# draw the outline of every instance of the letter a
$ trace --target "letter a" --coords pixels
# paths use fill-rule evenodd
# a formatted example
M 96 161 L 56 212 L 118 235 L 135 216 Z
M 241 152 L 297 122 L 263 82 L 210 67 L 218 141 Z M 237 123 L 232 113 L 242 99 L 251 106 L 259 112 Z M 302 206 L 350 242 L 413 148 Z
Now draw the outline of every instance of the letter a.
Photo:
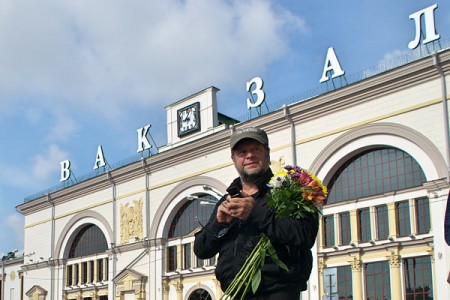
M 69 160 L 65 160 L 60 162 L 61 168 L 61 173 L 60 182 L 65 181 L 69 178 L 71 174 L 70 167 L 70 162 Z
M 106 165 L 103 152 L 102 147 L 100 144 L 98 147 L 97 154 L 94 166 L 94 170 L 104 166 Z
M 319 82 L 321 83 L 330 79 L 327 76 L 328 71 L 333 71 L 332 79 L 339 76 L 344 75 L 344 71 L 342 69 L 340 65 L 337 57 L 333 48 L 334 47 L 329 47 L 328 50 L 324 68 L 322 77 Z
M 439 39 L 440 35 L 436 34 L 435 25 L 434 15 L 434 11 L 437 7 L 437 3 L 426 8 L 414 13 L 409 16 L 410 19 L 414 19 L 416 28 L 416 35 L 414 40 L 409 42 L 408 47 L 410 49 L 415 49 L 419 45 L 421 36 L 421 15 L 424 14 L 425 30 L 425 37 L 423 41 L 423 44 Z
M 147 134 L 151 125 L 146 125 L 145 127 L 137 129 L 138 137 L 138 148 L 137 152 L 141 152 L 144 150 L 150 149 L 152 147 L 150 143 L 147 138 Z

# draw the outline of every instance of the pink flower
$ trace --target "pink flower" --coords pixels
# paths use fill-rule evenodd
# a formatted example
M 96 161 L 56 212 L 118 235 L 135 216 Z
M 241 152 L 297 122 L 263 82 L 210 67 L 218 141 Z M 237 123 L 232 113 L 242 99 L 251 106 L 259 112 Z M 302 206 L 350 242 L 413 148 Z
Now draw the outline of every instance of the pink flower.
M 307 186 L 311 181 L 312 180 L 310 176 L 307 172 L 302 171 L 299 176 L 298 180 L 301 185 Z

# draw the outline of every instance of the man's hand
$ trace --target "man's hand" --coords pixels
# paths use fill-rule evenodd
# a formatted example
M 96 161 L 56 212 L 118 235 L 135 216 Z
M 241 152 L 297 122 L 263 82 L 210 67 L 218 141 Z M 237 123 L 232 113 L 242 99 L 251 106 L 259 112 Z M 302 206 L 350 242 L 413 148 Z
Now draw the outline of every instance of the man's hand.
M 243 220 L 247 220 L 255 204 L 254 198 L 248 195 L 243 195 L 242 197 L 238 197 L 232 198 L 229 195 L 226 200 L 219 206 L 217 214 L 217 218 L 220 223 L 231 223 L 233 218 L 237 218 Z

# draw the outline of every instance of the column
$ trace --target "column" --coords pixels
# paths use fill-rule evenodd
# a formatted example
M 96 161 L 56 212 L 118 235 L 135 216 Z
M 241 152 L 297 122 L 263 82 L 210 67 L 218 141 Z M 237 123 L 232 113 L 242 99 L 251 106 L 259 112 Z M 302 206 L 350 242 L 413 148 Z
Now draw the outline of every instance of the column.
M 323 271 L 325 267 L 326 267 L 324 258 L 318 258 L 318 262 L 319 284 L 319 299 L 322 299 L 324 295 L 324 284 Z
M 182 245 L 181 243 L 176 246 L 177 251 L 176 256 L 176 270 L 180 270 L 182 269 L 183 259 L 183 252 Z
M 415 210 L 415 199 L 410 199 L 409 202 L 410 223 L 411 229 L 411 235 L 413 235 L 415 236 L 417 232 L 416 231 L 417 226 L 415 225 L 417 224 Z
M 318 238 L 318 247 L 319 251 L 323 250 L 324 246 L 323 233 L 323 217 L 321 214 L 319 221 Z
M 398 252 L 398 248 L 397 247 L 389 249 L 390 253 L 390 254 L 387 258 L 389 262 L 390 266 L 391 280 L 391 298 L 394 299 L 401 299 L 402 293 L 401 289 L 402 287 L 401 279 L 400 266 L 401 258 Z
M 355 243 L 357 245 L 359 242 L 359 235 L 358 230 L 359 226 L 358 225 L 357 210 L 355 209 L 350 211 L 349 210 L 350 216 L 351 235 L 351 243 Z
M 391 239 L 393 238 L 394 239 L 398 236 L 397 231 L 397 224 L 396 211 L 396 207 L 394 202 L 392 202 L 387 204 L 388 211 L 389 229 L 389 233 L 388 238 Z
M 69 282 L 70 281 L 68 277 L 69 275 L 69 271 L 68 271 L 70 267 L 71 266 L 66 265 L 64 269 L 64 275 L 65 273 L 64 278 L 65 278 L 64 282 L 64 285 L 65 287 L 68 286 Z
M 78 268 L 77 284 L 75 285 L 80 286 L 82 282 L 82 263 L 81 262 L 77 264 L 76 263 L 76 267 Z
M 374 206 L 372 206 L 369 208 L 370 214 L 369 213 L 370 217 L 371 237 L 371 240 L 375 241 L 377 239 L 376 220 L 376 211 Z
M 99 282 L 98 281 L 98 261 L 96 258 L 94 261 L 94 274 L 93 283 Z
M 84 281 L 84 274 L 86 266 L 87 265 L 83 262 L 81 263 L 80 264 L 80 285 L 87 283 L 85 282 Z
M 87 279 L 86 283 L 92 283 L 93 279 L 92 277 L 91 279 L 91 261 L 89 261 L 86 263 L 87 273 Z
M 94 290 L 90 293 L 92 294 L 90 295 L 93 300 L 97 300 L 98 296 L 98 294 L 96 290 Z
M 216 299 L 220 299 L 221 298 L 223 293 L 222 292 L 221 286 L 219 281 L 217 279 L 213 279 L 214 284 L 215 282 L 216 290 Z
M 181 281 L 180 279 L 180 281 L 176 281 L 176 283 L 174 285 L 176 289 L 177 296 L 177 300 L 183 300 L 182 294 L 183 290 L 183 285 Z
M 339 214 L 335 213 L 333 218 L 334 226 L 334 230 L 335 240 L 334 245 L 341 245 L 341 240 L 342 242 L 341 236 L 340 219 Z
M 349 261 L 351 265 L 353 276 L 353 298 L 356 299 L 363 299 L 363 295 L 362 274 L 362 261 L 357 256 L 353 256 L 353 260 Z M 401 299 L 399 298 L 391 298 L 394 299 Z
M 162 283 L 163 291 L 163 300 L 169 300 L 169 298 L 170 286 L 168 282 L 164 282 Z
M 435 247 L 431 246 L 431 249 L 426 251 L 429 253 L 430 257 L 431 266 L 432 270 L 433 286 L 433 291 L 437 291 L 437 287 L 436 284 L 437 284 L 436 280 L 433 279 L 435 278 L 439 278 L 439 277 L 436 272 L 436 265 L 434 253 L 434 248 Z
M 109 270 L 108 265 L 109 263 L 108 258 L 104 258 L 103 261 L 103 269 L 102 271 L 103 275 L 103 279 L 104 281 L 108 281 L 109 279 L 109 273 L 108 275 Z
M 72 286 L 77 285 L 78 269 L 78 268 L 77 264 L 73 264 L 72 266 L 71 264 L 72 270 Z

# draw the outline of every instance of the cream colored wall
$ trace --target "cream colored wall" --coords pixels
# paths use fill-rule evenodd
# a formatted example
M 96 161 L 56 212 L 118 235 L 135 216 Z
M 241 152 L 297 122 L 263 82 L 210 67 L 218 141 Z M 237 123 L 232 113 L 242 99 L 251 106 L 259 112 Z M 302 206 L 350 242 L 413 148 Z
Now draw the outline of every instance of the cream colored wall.
M 120 251 L 116 255 L 116 275 L 142 253 L 142 258 L 133 265 L 132 270 L 148 275 L 150 280 L 145 286 L 150 299 L 161 299 L 164 295 L 165 287 L 161 279 L 165 274 L 163 269 L 165 256 L 164 245 L 155 245 L 145 248 L 142 241 L 131 243 L 120 243 L 121 225 L 120 209 L 124 205 L 134 205 L 134 201 L 141 200 L 143 205 L 142 218 L 143 233 L 150 235 L 154 243 L 167 236 L 167 230 L 173 216 L 189 194 L 203 193 L 202 185 L 209 180 L 216 183 L 215 187 L 222 191 L 237 175 L 231 162 L 228 144 L 219 149 L 205 150 L 205 154 L 185 152 L 186 157 L 176 157 L 165 168 L 156 169 L 149 163 L 149 189 L 146 190 L 145 175 L 122 182 L 115 182 L 116 211 L 113 211 L 113 188 L 111 184 L 82 195 L 66 195 L 68 201 L 57 204 L 55 208 L 55 242 L 62 247 L 57 255 L 61 258 L 68 239 L 78 227 L 90 221 L 102 228 L 109 243 L 115 238 Z M 304 107 L 305 112 L 314 104 L 344 94 L 348 103 L 340 103 L 339 109 L 333 110 L 333 103 L 324 105 L 323 111 L 307 114 L 295 122 L 297 164 L 308 169 L 312 166 L 317 169 L 319 178 L 326 178 L 339 163 L 351 152 L 366 146 L 380 144 L 394 146 L 411 154 L 423 168 L 429 180 L 439 179 L 439 173 L 428 153 L 418 145 L 401 137 L 382 132 L 366 137 L 357 137 L 337 149 L 334 144 L 347 133 L 374 123 L 380 124 L 389 123 L 400 124 L 420 133 L 439 150 L 441 162 L 446 156 L 441 97 L 440 78 L 409 85 L 403 85 L 385 95 L 383 86 L 369 92 L 365 90 L 345 94 L 349 87 L 294 105 Z M 450 269 L 450 253 L 443 240 L 443 231 L 441 227 L 446 196 L 442 189 L 438 198 L 430 200 L 433 232 L 425 237 L 434 237 L 434 245 L 424 244 L 399 250 L 399 254 L 405 257 L 430 253 L 439 261 L 435 266 L 437 274 L 443 274 Z M 47 208 L 25 215 L 25 253 L 35 251 L 35 256 L 49 258 L 52 208 Z M 293 162 L 290 124 L 283 118 L 279 119 L 276 128 L 273 123 L 280 111 L 248 122 L 248 126 L 256 125 L 268 129 L 271 149 L 271 160 L 283 158 L 286 165 Z M 324 209 L 324 214 L 332 214 L 422 196 L 429 196 L 427 189 L 418 189 L 413 191 L 393 193 L 346 204 L 329 206 Z M 184 299 L 196 288 L 202 287 L 219 296 L 220 289 L 212 274 L 198 276 L 183 276 L 181 290 L 176 276 L 169 280 L 168 290 L 171 300 L 174 294 Z M 320 269 L 316 255 L 309 285 L 310 289 L 302 294 L 302 300 L 319 299 L 321 294 Z M 38 266 L 27 269 L 26 278 L 50 278 L 49 267 Z M 382 249 L 361 255 L 363 263 L 384 259 L 389 255 L 388 250 Z M 346 253 L 327 257 L 326 266 L 348 265 L 350 257 Z M 56 267 L 57 284 L 55 288 L 61 300 L 63 265 Z M 437 293 L 440 297 L 449 295 L 449 289 L 437 284 Z M 331 255 L 335 250 L 322 248 L 318 241 L 313 249 Z M 327 148 L 331 154 L 318 165 L 314 165 Z M 37 280 L 46 291 L 50 289 L 49 280 Z M 168 123 L 173 124 L 177 106 L 168 115 Z M 188 137 L 191 141 L 207 136 L 208 132 L 204 132 L 194 137 Z M 33 280 L 26 280 L 25 292 L 33 286 Z M 229 131 L 224 127 L 213 129 L 219 134 Z M 172 127 L 169 131 L 174 141 L 178 139 Z M 150 233 L 146 232 L 147 220 L 151 225 Z M 113 226 L 113 213 L 116 217 L 116 227 Z M 450 79 L 447 75 L 446 84 L 450 87 Z M 94 218 L 95 214 L 101 215 L 104 219 Z M 158 161 L 158 156 L 147 161 Z M 110 284 L 109 293 L 114 293 Z M 385 241 L 377 245 L 390 244 Z M 110 259 L 110 272 L 112 272 L 112 263 Z M 146 220 L 148 210 L 150 219 Z M 208 98 L 200 98 L 207 102 Z

